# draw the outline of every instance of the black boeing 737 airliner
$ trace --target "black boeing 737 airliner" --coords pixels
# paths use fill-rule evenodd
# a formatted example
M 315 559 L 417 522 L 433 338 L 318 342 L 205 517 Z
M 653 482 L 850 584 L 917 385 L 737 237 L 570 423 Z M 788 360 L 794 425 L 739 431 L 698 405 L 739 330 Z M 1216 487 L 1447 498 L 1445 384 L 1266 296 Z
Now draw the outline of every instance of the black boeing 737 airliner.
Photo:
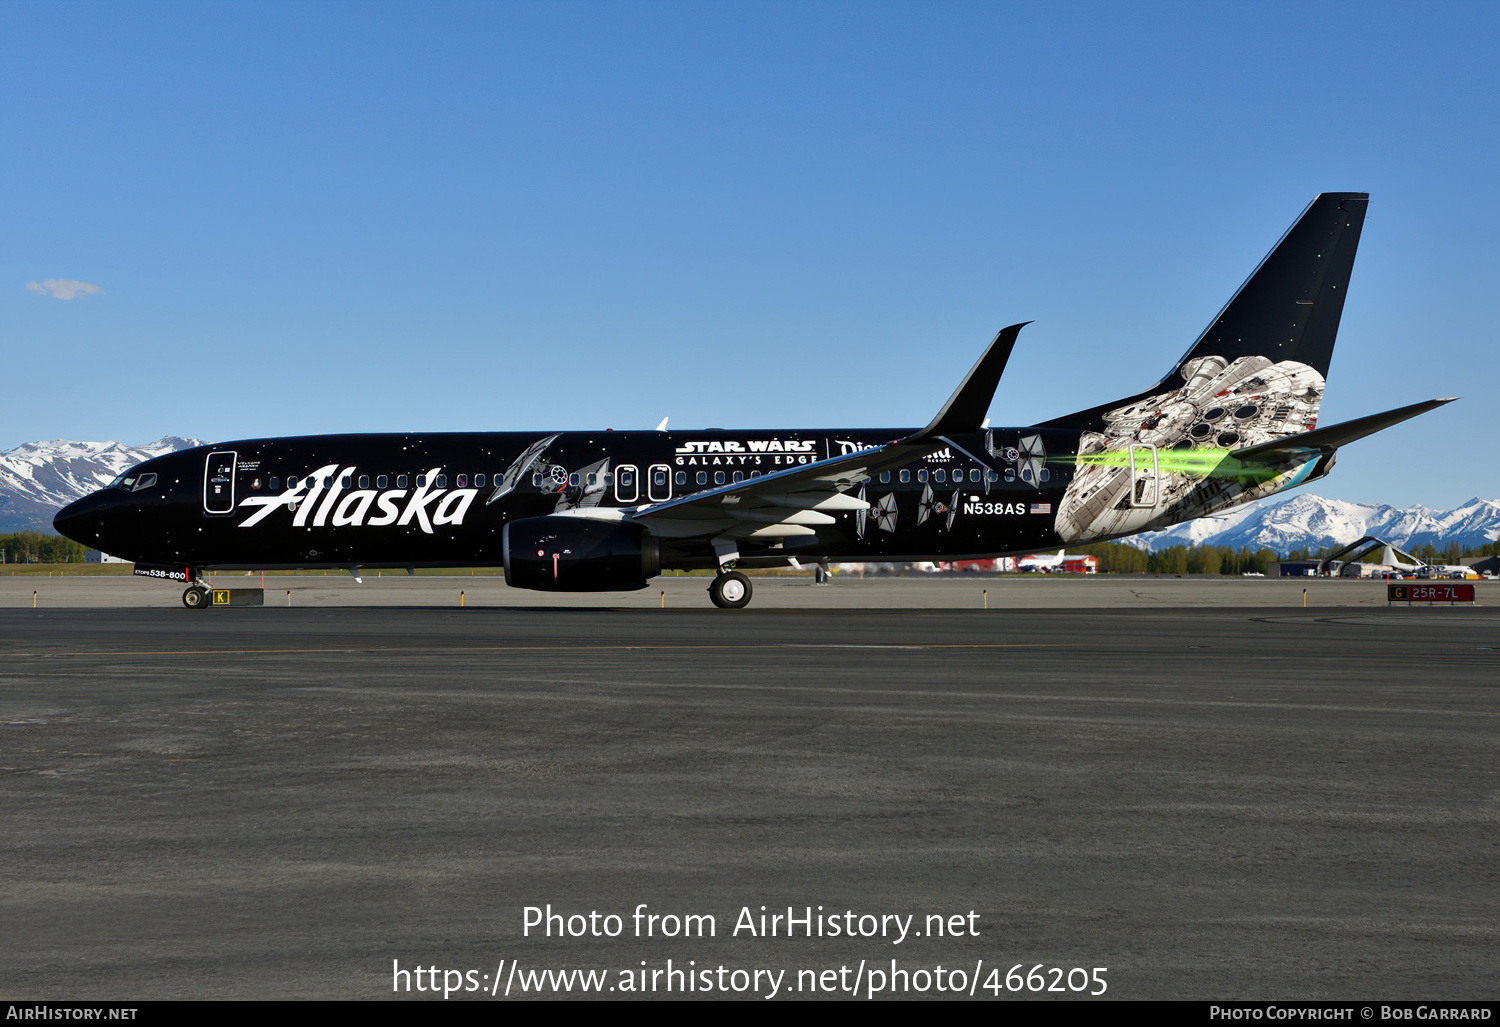
M 56 515 L 56 529 L 76 541 L 134 561 L 137 574 L 185 582 L 184 605 L 205 607 L 204 571 L 304 568 L 386 568 L 501 565 L 511 586 L 550 591 L 636 590 L 665 569 L 717 569 L 708 594 L 719 607 L 742 608 L 751 598 L 751 581 L 735 569 L 824 561 L 968 559 L 1050 550 L 1157 529 L 1279 492 L 1326 475 L 1340 446 L 1450 401 L 1437 399 L 1319 429 L 1316 420 L 1367 204 L 1367 194 L 1319 195 L 1166 377 L 1138 394 L 1025 428 L 986 428 L 985 415 L 1022 324 L 1003 329 L 930 424 L 920 429 L 880 429 L 337 435 L 236 441 L 148 460 Z

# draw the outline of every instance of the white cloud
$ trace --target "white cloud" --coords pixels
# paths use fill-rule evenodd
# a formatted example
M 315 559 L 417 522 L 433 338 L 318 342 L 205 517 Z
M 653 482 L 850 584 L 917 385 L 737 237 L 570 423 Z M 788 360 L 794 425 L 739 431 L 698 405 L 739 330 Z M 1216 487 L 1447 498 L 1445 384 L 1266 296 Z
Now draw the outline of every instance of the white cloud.
M 39 295 L 49 295 L 60 300 L 70 300 L 94 294 L 103 294 L 104 290 L 95 284 L 74 280 L 48 279 L 42 282 L 32 281 L 25 284 L 29 292 Z

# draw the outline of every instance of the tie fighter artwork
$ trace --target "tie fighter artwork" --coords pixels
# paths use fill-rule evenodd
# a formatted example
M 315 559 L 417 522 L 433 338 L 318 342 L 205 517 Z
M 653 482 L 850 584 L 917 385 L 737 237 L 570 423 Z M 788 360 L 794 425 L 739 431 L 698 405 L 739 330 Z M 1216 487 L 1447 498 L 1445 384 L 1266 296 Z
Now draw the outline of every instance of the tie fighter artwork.
M 887 492 L 861 512 L 857 514 L 855 520 L 856 536 L 863 540 L 868 529 L 874 527 L 886 532 L 895 532 L 898 513 L 897 503 L 893 493 Z M 866 489 L 862 486 L 856 496 L 862 501 L 867 501 Z
M 1044 468 L 1046 461 L 1046 451 L 1040 435 L 1030 435 L 1020 439 L 1018 445 L 1018 466 L 1020 479 L 1038 489 L 1046 479 L 1046 472 Z
M 919 502 L 918 525 L 935 516 L 945 516 L 944 530 L 951 529 L 957 513 L 962 490 L 955 490 L 949 499 L 937 499 L 930 485 L 925 485 Z

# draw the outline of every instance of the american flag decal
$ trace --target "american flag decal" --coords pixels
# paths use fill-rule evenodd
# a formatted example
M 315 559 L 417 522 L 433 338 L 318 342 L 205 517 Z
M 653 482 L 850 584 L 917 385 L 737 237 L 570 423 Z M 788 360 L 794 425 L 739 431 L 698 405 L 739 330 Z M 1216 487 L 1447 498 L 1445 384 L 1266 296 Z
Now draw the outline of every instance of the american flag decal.
M 1034 503 L 1030 505 L 1030 514 L 1050 514 L 1052 511 L 1052 505 L 1049 503 Z

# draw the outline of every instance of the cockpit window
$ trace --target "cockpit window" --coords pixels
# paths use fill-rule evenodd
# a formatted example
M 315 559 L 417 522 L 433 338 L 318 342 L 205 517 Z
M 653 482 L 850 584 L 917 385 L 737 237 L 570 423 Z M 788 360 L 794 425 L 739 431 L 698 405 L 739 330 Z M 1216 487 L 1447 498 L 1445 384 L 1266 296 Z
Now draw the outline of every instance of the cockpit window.
M 112 481 L 108 487 L 121 489 L 130 492 L 147 489 L 155 485 L 157 480 L 157 474 L 153 473 L 139 474 L 132 472 L 125 472 Z

